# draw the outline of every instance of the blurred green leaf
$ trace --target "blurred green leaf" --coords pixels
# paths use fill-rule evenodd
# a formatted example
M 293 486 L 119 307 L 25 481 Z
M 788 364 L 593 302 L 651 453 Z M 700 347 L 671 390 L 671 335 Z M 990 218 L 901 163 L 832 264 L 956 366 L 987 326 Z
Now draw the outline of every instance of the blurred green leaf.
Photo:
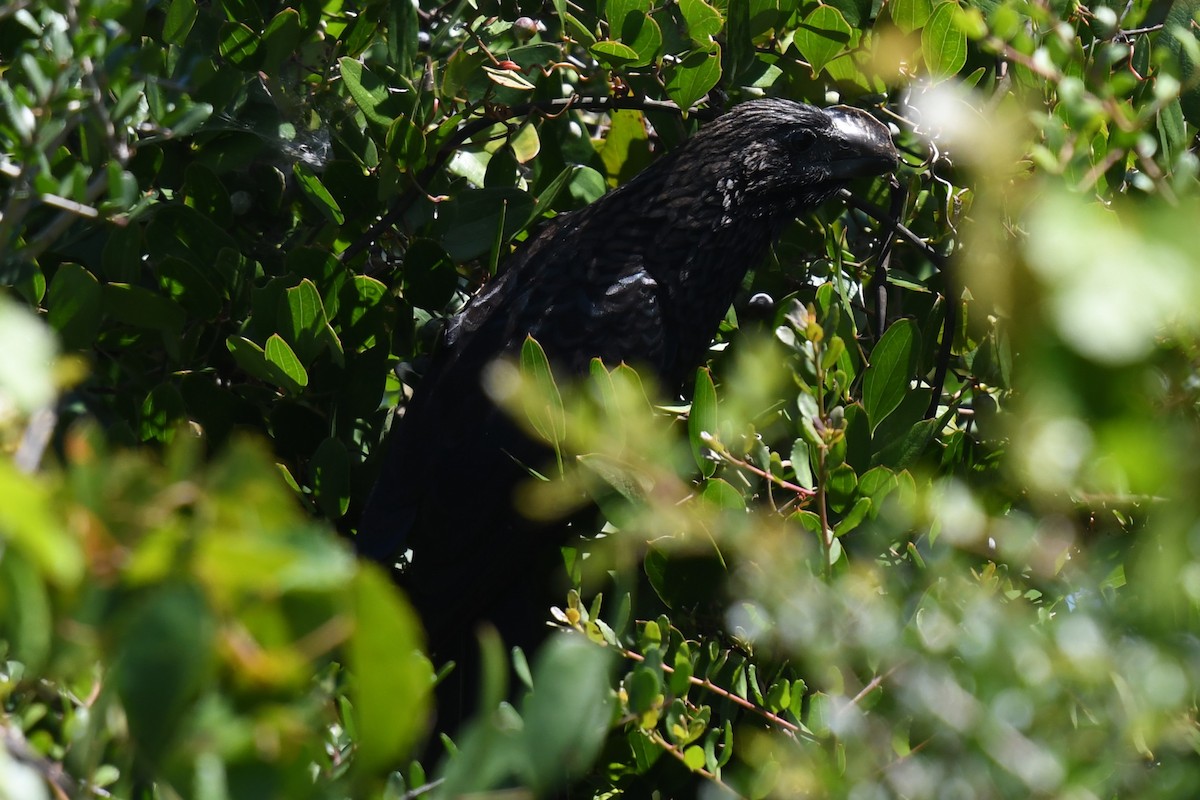
M 523 377 L 530 382 L 533 392 L 527 400 L 525 409 L 527 417 L 539 435 L 558 450 L 566 435 L 563 400 L 544 350 L 532 336 L 527 336 L 522 346 L 520 357 L 520 369 Z
M 186 724 L 205 684 L 215 667 L 213 656 L 214 620 L 199 588 L 184 582 L 150 591 L 131 607 L 119 624 L 120 636 L 116 642 L 111 680 L 129 723 L 130 730 L 144 756 L 152 763 L 167 752 L 175 737 Z
M 357 572 L 352 587 L 355 626 L 347 650 L 349 666 L 353 673 L 351 693 L 360 733 L 355 768 L 367 773 L 391 770 L 411 748 L 425 729 L 433 680 L 429 663 L 421 653 L 422 639 L 416 615 L 385 577 L 374 569 L 364 568 Z
M 600 751 L 611 720 L 612 695 L 607 686 L 611 660 L 608 652 L 578 636 L 559 634 L 548 641 L 539 652 L 533 675 L 534 689 L 522 706 L 524 752 L 528 754 L 530 767 L 530 784 L 537 790 L 544 791 L 562 783 L 567 777 L 579 774 L 591 764 Z
M 24 552 L 28 559 L 51 581 L 63 587 L 70 587 L 82 579 L 85 565 L 79 543 L 53 511 L 53 497 L 45 485 L 34 478 L 22 474 L 8 461 L 0 459 L 0 496 L 12 499 L 20 497 L 20 502 L 0 503 L 0 534 L 5 540 Z
M 696 374 L 694 392 L 688 419 L 688 429 L 693 457 L 703 476 L 708 477 L 712 476 L 716 469 L 716 463 L 706 455 L 711 451 L 709 445 L 704 442 L 702 436 L 713 436 L 718 429 L 717 408 L 717 397 L 710 370 L 701 368 Z

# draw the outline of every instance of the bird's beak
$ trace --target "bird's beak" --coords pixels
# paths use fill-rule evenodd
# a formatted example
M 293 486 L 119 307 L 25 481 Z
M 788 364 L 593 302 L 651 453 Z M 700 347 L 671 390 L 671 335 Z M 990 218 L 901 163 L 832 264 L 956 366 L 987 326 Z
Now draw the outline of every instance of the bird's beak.
M 829 165 L 831 176 L 838 181 L 877 176 L 893 172 L 899 161 L 899 156 L 886 126 L 863 110 L 845 106 L 836 106 L 825 110 L 832 119 L 836 146 Z

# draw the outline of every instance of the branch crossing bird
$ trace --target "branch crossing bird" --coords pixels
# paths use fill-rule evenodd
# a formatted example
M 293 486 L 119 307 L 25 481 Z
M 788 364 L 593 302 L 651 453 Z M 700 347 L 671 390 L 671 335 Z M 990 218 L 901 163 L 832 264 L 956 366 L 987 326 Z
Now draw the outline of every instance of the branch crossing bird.
M 527 520 L 513 504 L 513 490 L 546 455 L 545 447 L 530 440 L 489 398 L 480 382 L 489 364 L 501 356 L 514 357 L 530 334 L 542 345 L 558 376 L 583 375 L 594 356 L 612 366 L 624 361 L 652 369 L 666 387 L 677 388 L 700 365 L 748 270 L 758 266 L 785 224 L 821 204 L 852 179 L 887 174 L 899 163 L 887 128 L 864 111 L 847 107 L 819 108 L 782 99 L 760 99 L 737 106 L 624 185 L 582 209 L 553 218 L 451 322 L 430 367 L 390 437 L 380 475 L 361 518 L 355 544 L 364 556 L 389 564 L 410 548 L 413 560 L 400 579 L 425 624 L 434 660 L 469 660 L 476 625 L 491 620 L 508 644 L 532 645 L 543 638 L 549 603 L 545 586 L 564 539 L 552 526 Z

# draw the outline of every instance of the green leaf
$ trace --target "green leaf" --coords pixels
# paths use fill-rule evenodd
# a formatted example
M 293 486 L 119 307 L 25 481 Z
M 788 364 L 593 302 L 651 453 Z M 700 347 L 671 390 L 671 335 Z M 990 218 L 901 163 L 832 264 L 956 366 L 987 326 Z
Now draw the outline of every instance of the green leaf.
M 226 340 L 226 345 L 239 367 L 248 374 L 263 381 L 274 382 L 274 374 L 273 369 L 266 360 L 265 353 L 261 347 L 254 342 L 239 336 L 229 336 Z
M 164 41 L 177 45 L 183 45 L 187 38 L 198 15 L 196 0 L 171 0 L 163 26 L 162 34 Z
M 351 589 L 354 608 L 354 629 L 346 649 L 348 664 L 352 673 L 350 691 L 359 730 L 355 754 L 356 766 L 368 772 L 381 772 L 394 768 L 409 751 L 426 729 L 433 675 L 429 662 L 423 655 L 420 628 L 417 616 L 388 578 L 373 567 L 357 570 Z
M 711 373 L 707 368 L 699 368 L 696 373 L 694 393 L 688 420 L 689 438 L 694 459 L 704 477 L 711 477 L 716 469 L 716 463 L 705 455 L 711 449 L 702 439 L 702 434 L 716 435 L 718 422 L 717 413 L 717 396 Z
M 843 464 L 833 469 L 830 473 L 826 487 L 830 503 L 837 511 L 846 507 L 854 497 L 857 486 L 857 477 L 853 469 L 849 465 Z
M 672 694 L 685 699 L 691 688 L 690 680 L 693 674 L 693 665 L 691 660 L 688 646 L 686 642 L 681 642 L 675 654 L 672 673 L 668 677 L 669 688 Z
M 120 322 L 142 328 L 159 331 L 170 336 L 177 336 L 187 321 L 187 314 L 178 304 L 156 292 L 134 285 L 114 283 L 103 286 L 103 299 L 106 311 L 111 318 Z
M 140 417 L 141 427 L 139 431 L 142 441 L 155 441 L 166 443 L 172 439 L 177 424 L 185 416 L 185 403 L 179 390 L 173 383 L 162 383 L 155 387 L 146 397 L 142 405 Z
M 320 295 L 314 283 L 306 277 L 295 287 L 286 289 L 283 294 L 284 302 L 279 305 L 279 330 L 303 364 L 310 364 L 325 344 L 327 318 Z
M 329 192 L 309 165 L 301 161 L 295 161 L 293 165 L 293 173 L 302 191 L 306 197 L 328 221 L 341 226 L 345 221 L 345 217 L 337 202 Z
M 863 402 L 873 431 L 878 427 L 879 423 L 898 407 L 908 392 L 919 352 L 918 333 L 915 322 L 909 319 L 902 319 L 892 325 L 871 352 L 870 365 L 864 374 L 863 385 Z
M 554 179 L 538 194 L 535 205 L 530 214 L 529 220 L 525 223 L 526 227 L 542 217 L 550 210 L 554 202 L 564 189 L 570 185 L 578 173 L 586 168 L 576 165 L 568 165 L 562 169 Z
M 746 511 L 746 501 L 742 494 L 729 483 L 720 479 L 714 478 L 705 481 L 702 496 L 705 501 L 719 508 L 730 511 Z
M 794 440 L 790 456 L 791 465 L 795 475 L 795 482 L 805 488 L 812 489 L 815 485 L 812 474 L 808 446 L 803 438 L 798 438 Z
M 563 633 L 553 636 L 539 651 L 533 670 L 533 691 L 522 705 L 522 750 L 528 759 L 530 783 L 538 796 L 547 796 L 548 791 L 571 776 L 580 774 L 592 764 L 605 740 L 612 717 L 613 697 L 609 682 L 611 659 L 609 651 L 577 636 Z
M 557 449 L 565 437 L 565 416 L 562 398 L 552 373 L 545 351 L 532 336 L 527 336 L 522 346 L 520 357 L 520 368 L 523 378 L 531 383 L 532 391 L 525 406 L 527 415 L 536 432 Z
M 221 57 L 238 67 L 244 69 L 253 69 L 256 63 L 259 40 L 255 32 L 246 25 L 238 22 L 227 22 L 222 25 L 219 36 L 218 51 Z
M 217 290 L 205 275 L 191 263 L 172 256 L 165 259 L 159 264 L 157 271 L 160 288 L 169 298 L 177 303 L 187 312 L 198 319 L 209 320 L 216 319 L 222 310 L 222 299 Z
M 702 0 L 680 0 L 679 8 L 687 25 L 688 34 L 694 44 L 700 47 L 706 48 L 711 45 L 715 36 L 721 32 L 724 21 L 719 11 L 715 8 Z
M 14 547 L 6 550 L 4 558 L 0 560 L 0 597 L 6 605 L 4 617 L 0 622 L 0 632 L 11 650 L 9 658 L 18 659 L 26 670 L 34 671 L 42 669 L 51 649 L 54 620 L 48 589 L 36 567 L 20 550 Z
M 648 137 L 644 117 L 640 112 L 631 110 L 616 110 L 610 116 L 610 126 L 609 133 L 600 150 L 600 156 L 606 170 L 609 182 L 613 185 L 627 181 L 650 164 Z
M 177 583 L 164 586 L 141 598 L 127 613 L 113 639 L 117 646 L 112 674 L 108 678 L 119 699 L 130 729 L 144 757 L 153 760 L 168 750 L 178 732 L 191 717 L 192 709 L 214 669 L 214 648 L 215 624 L 200 588 L 188 583 Z
M 407 117 L 397 117 L 388 129 L 385 139 L 385 145 L 388 153 L 401 164 L 413 167 L 422 164 L 426 146 L 425 134 L 420 127 Z
M 840 537 L 854 530 L 863 520 L 872 508 L 872 500 L 867 497 L 859 497 L 855 502 L 850 511 L 846 513 L 842 520 L 835 524 L 833 533 L 835 537 Z
M 419 47 L 420 20 L 418 14 L 417 3 L 405 1 L 387 3 L 388 26 L 390 35 L 386 38 L 389 62 L 393 67 L 402 73 L 408 73 L 411 69 Z
M 606 0 L 603 4 L 605 17 L 614 33 L 618 31 L 629 14 L 634 13 L 647 14 L 652 10 L 653 0 Z
M 92 347 L 101 319 L 101 287 L 95 276 L 79 264 L 65 263 L 59 266 L 49 284 L 46 302 L 48 310 L 47 320 L 58 333 L 65 349 L 84 349 Z
M 955 2 L 948 0 L 937 5 L 922 31 L 922 53 L 929 71 L 936 80 L 950 77 L 957 73 L 966 62 L 967 50 L 966 36 L 958 24 L 961 11 Z
M 639 53 L 631 47 L 618 41 L 605 40 L 597 42 L 588 49 L 602 62 L 613 68 L 621 68 L 629 65 L 639 60 Z
M 455 262 L 463 262 L 491 252 L 499 230 L 501 240 L 506 242 L 523 227 L 535 205 L 533 198 L 527 193 L 515 188 L 484 188 L 463 191 L 450 200 L 440 204 L 438 217 L 433 226 L 437 240 Z
M 903 437 L 894 439 L 873 456 L 873 462 L 899 470 L 911 467 L 925 451 L 935 436 L 945 425 L 945 419 L 934 418 L 920 421 L 913 425 Z
M 894 0 L 887 6 L 893 22 L 903 33 L 909 33 L 924 26 L 931 15 L 933 10 L 933 0 Z
M 5 541 L 21 551 L 43 577 L 63 588 L 73 586 L 83 577 L 85 566 L 81 540 L 67 528 L 61 515 L 63 510 L 45 482 L 19 472 L 10 459 L 0 459 L 0 496 L 10 500 L 0 504 L 0 527 Z
M 308 376 L 307 372 L 294 352 L 284 339 L 277 334 L 272 334 L 267 341 L 264 353 L 267 363 L 274 368 L 271 373 L 273 381 L 281 387 L 295 393 L 300 392 L 308 383 Z
M 483 65 L 482 70 L 491 81 L 499 86 L 520 91 L 531 91 L 537 87 L 518 71 L 506 68 Z
M 517 162 L 521 164 L 527 164 L 537 156 L 541 148 L 541 144 L 537 126 L 529 122 L 520 126 L 515 134 L 509 138 L 508 144 Z
M 711 50 L 699 50 L 691 52 L 680 61 L 671 65 L 664 70 L 666 77 L 666 88 L 669 96 L 681 109 L 688 110 L 702 98 L 717 84 L 721 76 L 720 46 L 714 45 Z
M 214 268 L 221 260 L 221 250 L 226 249 L 232 252 L 239 252 L 239 246 L 228 232 L 198 210 L 182 204 L 159 207 L 146 231 L 146 247 L 152 258 L 164 258 L 173 256 L 194 265 L 206 276 L 213 276 L 214 285 L 225 286 L 226 282 L 217 280 Z
M 789 707 L 791 698 L 790 683 L 785 679 L 777 681 L 770 686 L 766 694 L 765 702 L 768 710 L 777 713 Z
M 319 507 L 324 515 L 331 520 L 336 520 L 343 516 L 349 508 L 351 490 L 350 459 L 345 445 L 341 440 L 330 437 L 325 439 L 315 451 L 309 464 L 310 482 Z
M 850 41 L 852 29 L 837 9 L 831 6 L 820 5 L 808 15 L 800 25 L 795 38 L 795 42 L 801 53 L 811 66 L 814 75 L 820 72 L 828 62 L 845 50 Z
M 1164 154 L 1173 162 L 1186 150 L 1188 143 L 1187 129 L 1180 99 L 1176 99 L 1163 107 L 1159 112 L 1156 119 L 1156 125 Z
M 299 12 L 292 8 L 283 8 L 266 27 L 262 35 L 259 53 L 261 57 L 260 69 L 269 74 L 277 74 L 286 59 L 293 57 L 301 41 L 302 35 Z
M 636 714 L 643 714 L 651 710 L 661 694 L 662 686 L 659 672 L 645 665 L 639 665 L 633 669 L 624 681 L 629 709 Z
M 349 57 L 342 57 L 338 62 L 342 80 L 354 101 L 370 123 L 378 126 L 385 131 L 390 127 L 394 119 L 403 115 L 412 104 L 412 99 L 405 96 L 411 94 L 411 90 L 405 86 L 400 87 L 394 93 L 389 84 L 358 61 Z
M 861 496 L 871 498 L 876 509 L 888 495 L 897 488 L 898 483 L 894 473 L 886 467 L 877 466 L 872 468 L 862 475 L 859 480 L 858 491 Z
M 1200 12 L 1200 0 L 1173 0 L 1164 20 L 1164 35 L 1153 40 L 1155 49 L 1160 47 L 1171 55 L 1170 63 L 1173 74 L 1177 74 L 1182 84 L 1179 101 L 1181 110 L 1186 120 L 1194 126 L 1200 126 L 1200 82 L 1197 78 L 1197 70 L 1200 65 L 1200 47 L 1196 47 L 1200 39 L 1196 26 L 1196 19 Z M 1138 36 L 1138 42 L 1151 42 Z M 1148 44 L 1142 50 L 1149 51 Z M 1144 75 L 1146 68 L 1140 68 Z
M 829 4 L 838 10 L 853 30 L 863 30 L 869 23 L 873 4 L 872 0 L 830 0 Z
M 619 22 L 612 20 L 612 31 L 618 32 L 621 43 L 629 46 L 636 54 L 636 59 L 625 66 L 638 66 L 650 64 L 656 60 L 663 43 L 663 37 L 657 22 L 647 14 L 645 9 L 629 8 Z M 617 3 L 609 1 L 609 14 Z M 634 4 L 641 4 L 636 0 Z

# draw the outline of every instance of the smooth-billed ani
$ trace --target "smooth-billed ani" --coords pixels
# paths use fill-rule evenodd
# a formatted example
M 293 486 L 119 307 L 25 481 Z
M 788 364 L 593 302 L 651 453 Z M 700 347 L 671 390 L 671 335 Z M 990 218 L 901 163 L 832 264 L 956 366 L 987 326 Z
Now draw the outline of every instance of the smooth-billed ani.
M 786 223 L 829 198 L 850 179 L 886 174 L 899 160 L 886 127 L 861 110 L 839 107 L 824 109 L 780 99 L 762 99 L 739 105 L 624 185 L 581 210 L 558 216 L 511 258 L 503 273 L 484 288 L 450 324 L 441 346 L 391 436 L 379 478 L 363 514 L 356 541 L 361 554 L 390 564 L 410 548 L 413 558 L 400 579 L 426 625 L 433 657 L 463 659 L 472 645 L 475 625 L 490 619 L 509 644 L 531 645 L 541 638 L 547 615 L 546 584 L 563 540 L 561 531 L 528 521 L 513 505 L 513 490 L 545 457 L 545 447 L 532 441 L 487 396 L 480 379 L 494 358 L 515 355 L 528 334 L 539 340 L 559 375 L 583 374 L 594 356 L 611 366 L 623 361 L 653 370 L 666 388 L 678 388 L 700 363 L 748 270 L 757 266 Z

